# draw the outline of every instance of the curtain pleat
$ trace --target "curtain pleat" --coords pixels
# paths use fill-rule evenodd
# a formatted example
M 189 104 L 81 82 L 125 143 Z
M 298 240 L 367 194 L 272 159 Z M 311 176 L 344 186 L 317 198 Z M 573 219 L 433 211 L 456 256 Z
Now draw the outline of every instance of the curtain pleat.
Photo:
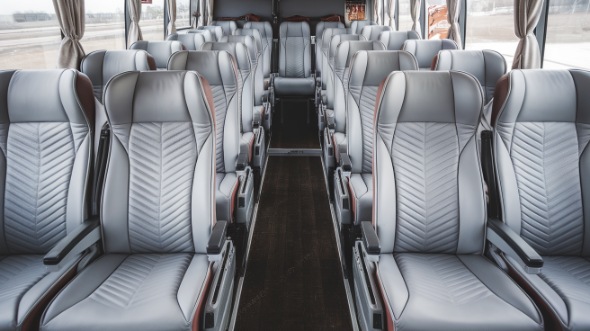
M 448 21 L 450 24 L 448 36 L 448 39 L 451 39 L 455 41 L 459 47 L 462 47 L 462 40 L 461 36 L 458 22 L 461 8 L 461 0 L 446 0 L 448 12 L 447 11 Z
M 177 11 L 176 0 L 167 0 L 168 15 L 169 21 L 167 28 L 167 34 L 171 34 L 176 32 L 176 25 Z
M 533 32 L 537 25 L 541 15 L 544 0 L 515 0 L 514 3 L 515 34 L 520 40 L 516 50 L 512 69 L 533 69 L 541 67 L 541 55 L 539 45 Z
M 131 22 L 128 33 L 127 46 L 131 46 L 135 42 L 143 39 L 141 29 L 139 23 L 141 16 L 141 0 L 128 0 L 127 5 L 128 3 L 128 11 Z
M 53 0 L 54 9 L 64 37 L 61 42 L 58 55 L 58 68 L 71 68 L 78 69 L 81 60 L 85 54 L 80 41 L 84 35 L 85 23 L 85 10 L 84 1 L 72 0 Z

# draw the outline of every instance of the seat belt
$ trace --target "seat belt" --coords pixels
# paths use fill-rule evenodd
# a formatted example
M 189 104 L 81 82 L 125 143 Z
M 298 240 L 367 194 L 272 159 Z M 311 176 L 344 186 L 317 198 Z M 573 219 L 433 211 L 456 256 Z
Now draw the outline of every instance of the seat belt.
M 488 208 L 488 216 L 491 218 L 501 219 L 501 216 L 499 202 L 499 195 L 495 173 L 494 163 L 493 146 L 492 131 L 485 130 L 481 132 L 481 155 L 483 176 L 488 188 L 488 195 L 489 199 Z
M 92 216 L 98 216 L 100 209 L 100 205 L 107 163 L 109 147 L 110 143 L 110 128 L 108 123 L 106 123 L 101 130 L 100 135 L 99 143 L 97 153 L 97 157 L 95 167 L 93 183 L 92 202 Z

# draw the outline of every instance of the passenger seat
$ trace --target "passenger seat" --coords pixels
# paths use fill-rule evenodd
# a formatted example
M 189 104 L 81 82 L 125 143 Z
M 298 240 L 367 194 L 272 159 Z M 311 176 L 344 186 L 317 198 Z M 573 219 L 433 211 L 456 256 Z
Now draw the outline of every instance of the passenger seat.
M 186 50 L 199 50 L 204 43 L 207 42 L 205 34 L 194 33 L 190 33 L 184 34 L 173 33 L 168 36 L 166 40 L 172 40 L 172 41 L 176 40 L 181 42 Z
M 213 21 L 209 24 L 212 26 L 218 26 L 222 28 L 224 37 L 225 36 L 229 36 L 234 34 L 238 27 L 235 21 Z
M 356 21 L 352 21 L 349 29 L 349 33 L 354 34 L 361 34 L 363 28 L 367 26 L 376 25 L 377 25 L 377 23 L 373 21 L 365 20 L 354 20 Z
M 269 22 L 246 22 L 244 25 L 244 29 L 253 29 L 258 30 L 261 36 L 262 42 L 262 69 L 264 80 L 265 90 L 267 90 L 270 84 L 270 79 L 272 59 L 273 45 L 273 34 L 272 27 Z
M 499 81 L 496 88 L 493 107 L 494 130 L 493 147 L 499 190 L 500 203 L 502 207 L 501 220 L 495 220 L 491 223 L 502 234 L 524 240 L 539 257 L 541 265 L 533 266 L 523 262 L 520 256 L 503 254 L 499 256 L 510 272 L 537 301 L 549 318 L 546 322 L 547 330 L 590 330 L 590 211 L 590 183 L 588 179 L 590 167 L 590 152 L 588 147 L 590 139 L 590 71 L 572 69 L 568 70 L 512 70 Z M 492 251 L 498 257 L 495 247 Z
M 274 78 L 274 93 L 279 96 L 313 96 L 315 89 L 315 81 L 311 72 L 311 53 L 310 30 L 309 26 L 307 22 L 283 22 L 280 27 L 279 66 L 278 76 Z
M 342 22 L 327 22 L 321 21 L 316 25 L 315 36 L 315 57 L 316 61 L 315 68 L 316 78 L 321 77 L 322 65 L 323 58 L 322 47 L 322 42 L 323 34 L 324 30 L 329 28 L 340 29 L 346 28 Z
M 453 40 L 447 39 L 440 40 L 407 40 L 404 44 L 403 50 L 407 51 L 414 55 L 418 62 L 420 70 L 431 70 L 434 58 L 440 50 L 457 50 L 458 48 L 457 44 Z
M 147 51 L 155 59 L 157 70 L 166 70 L 167 64 L 170 57 L 174 53 L 185 49 L 183 45 L 180 41 L 137 41 L 130 46 L 129 49 L 133 50 L 137 49 Z
M 203 34 L 204 38 L 205 38 L 205 42 L 213 42 L 215 37 L 213 35 L 211 31 L 212 30 L 200 29 L 189 29 L 191 30 L 187 30 L 187 34 Z
M 360 34 L 364 36 L 368 41 L 379 41 L 381 33 L 385 32 L 389 32 L 393 30 L 390 26 L 372 25 L 368 25 L 370 26 L 366 26 L 362 29 Z
M 419 34 L 415 31 L 385 31 L 380 34 L 379 39 L 384 45 L 387 50 L 402 50 L 406 40 L 420 40 L 421 38 Z
M 94 99 L 90 79 L 75 70 L 64 70 L 18 71 L 0 71 L 0 132 L 2 160 L 2 216 L 0 220 L 0 330 L 34 330 L 45 307 L 56 293 L 86 265 L 82 261 L 84 251 L 96 243 L 100 237 L 98 223 L 90 218 L 88 191 L 91 176 L 94 120 Z
M 126 72 L 115 77 L 106 85 L 105 106 L 112 131 L 101 214 L 104 255 L 92 263 L 75 277 L 53 300 L 43 315 L 40 330 L 225 330 L 229 321 L 236 264 L 233 245 L 226 237 L 227 221 L 215 221 L 215 136 L 212 97 L 205 80 L 194 72 L 166 71 L 162 72 Z
M 200 26 L 196 29 L 201 30 L 205 30 L 210 31 L 212 37 L 211 41 L 216 42 L 221 40 L 224 35 L 224 31 L 222 27 L 220 26 L 209 25 L 207 26 Z
M 374 208 L 372 220 L 361 221 L 361 239 L 355 245 L 353 263 L 355 299 L 362 330 L 372 330 L 378 326 L 392 330 L 544 330 L 543 316 L 527 294 L 503 271 L 483 255 L 488 239 L 508 252 L 509 242 L 499 237 L 491 238 L 492 227 L 486 225 L 487 219 L 479 151 L 477 147 L 476 134 L 483 106 L 483 95 L 478 82 L 473 76 L 460 72 L 426 72 L 410 71 L 391 73 L 378 93 L 378 103 L 375 123 L 373 164 Z M 424 86 L 429 86 L 428 93 L 424 93 Z M 517 248 L 527 251 L 525 245 Z

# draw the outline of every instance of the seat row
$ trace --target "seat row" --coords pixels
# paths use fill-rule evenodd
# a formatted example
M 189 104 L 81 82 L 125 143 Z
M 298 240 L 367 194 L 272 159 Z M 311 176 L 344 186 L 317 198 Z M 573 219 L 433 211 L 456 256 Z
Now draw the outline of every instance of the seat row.
M 0 111 L 2 115 L 2 208 L 0 250 L 0 330 L 195 330 L 224 330 L 229 322 L 236 264 L 234 243 L 225 236 L 231 223 L 216 216 L 216 178 L 221 166 L 231 166 L 219 153 L 219 140 L 225 139 L 217 134 L 215 105 L 212 90 L 204 77 L 194 71 L 129 71 L 115 75 L 106 83 L 101 98 L 110 131 L 107 144 L 99 154 L 96 150 L 95 112 L 99 106 L 94 97 L 97 88 L 87 76 L 73 69 L 38 71 L 0 71 Z M 93 208 L 97 189 L 100 207 Z M 34 99 L 30 97 L 31 90 L 36 91 Z

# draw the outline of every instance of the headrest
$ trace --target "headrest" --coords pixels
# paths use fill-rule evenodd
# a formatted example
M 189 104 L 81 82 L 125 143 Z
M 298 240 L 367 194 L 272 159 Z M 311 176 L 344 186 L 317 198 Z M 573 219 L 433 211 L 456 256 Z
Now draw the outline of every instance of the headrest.
M 395 123 L 406 122 L 456 123 L 465 125 L 474 128 L 478 126 L 483 106 L 483 95 L 479 84 L 473 76 L 466 73 L 454 71 L 408 71 L 402 72 L 398 71 L 390 74 L 384 84 L 381 92 L 378 96 L 378 103 L 377 128 Z
M 212 43 L 205 43 L 202 48 L 203 51 L 209 50 L 216 51 L 225 51 L 229 53 L 234 59 L 237 64 L 238 69 L 243 70 L 251 70 L 251 66 L 252 64 L 250 56 L 250 52 L 244 44 L 240 42 L 214 42 Z
M 316 39 L 322 38 L 323 33 L 325 29 L 330 28 L 345 28 L 344 24 L 342 22 L 336 21 L 321 21 L 316 25 L 316 29 L 315 33 Z
M 308 23 L 304 21 L 301 22 L 285 22 L 281 23 L 280 28 L 280 38 L 297 37 L 310 38 L 310 28 Z
M 328 28 L 324 30 L 324 31 L 321 38 L 322 42 L 322 51 L 325 53 L 329 52 L 328 51 L 330 46 L 331 40 L 334 36 L 344 34 L 348 34 L 348 30 L 344 28 Z
M 211 94 L 206 81 L 195 71 L 152 71 L 150 72 L 128 72 L 117 75 L 107 84 L 105 91 L 105 108 L 110 123 L 114 125 L 144 122 L 192 122 L 212 126 L 212 102 Z
M 345 69 L 349 67 L 353 56 L 357 52 L 361 50 L 385 50 L 385 49 L 382 43 L 377 41 L 344 41 L 339 44 L 337 48 L 336 54 L 334 57 L 334 62 L 335 70 L 340 70 Z
M 223 86 L 225 87 L 238 85 L 238 76 L 236 64 L 232 56 L 226 51 L 182 51 L 174 54 L 170 59 L 168 66 L 168 70 L 187 70 L 196 71 L 206 78 L 210 86 Z
M 144 50 L 118 50 L 110 51 L 100 50 L 89 53 L 81 60 L 80 71 L 87 75 L 92 82 L 95 96 L 102 104 L 103 100 L 103 89 L 106 84 L 113 76 L 126 71 L 142 71 L 157 70 L 154 58 Z
M 262 37 L 259 31 L 255 29 L 237 29 L 234 33 L 234 35 L 239 36 L 252 36 L 256 42 L 257 48 L 260 53 L 263 49 Z
M 157 68 L 166 68 L 168 60 L 171 54 L 184 49 L 183 44 L 179 41 L 145 41 L 137 41 L 130 46 L 130 49 L 141 49 L 146 51 L 154 57 L 156 64 Z
M 364 20 L 359 20 L 357 21 L 353 21 L 351 22 L 350 31 L 351 29 L 350 33 L 355 34 L 360 34 L 362 30 L 365 26 L 374 25 L 376 25 L 376 22 L 372 21 Z
M 166 40 L 176 40 L 182 43 L 186 50 L 197 50 L 206 42 L 204 34 L 196 33 L 191 33 L 183 34 L 173 33 L 168 36 Z
M 350 69 L 350 78 L 349 83 L 350 87 L 362 87 L 371 86 L 378 87 L 387 77 L 392 71 L 401 71 L 418 70 L 418 65 L 416 59 L 411 53 L 404 51 L 371 51 L 361 50 L 356 53 L 351 60 Z
M 393 29 L 389 26 L 375 25 L 368 25 L 370 26 L 365 26 L 361 31 L 361 35 L 362 35 L 368 40 L 374 41 L 375 40 L 379 40 L 379 37 L 382 32 L 386 31 L 390 31 Z
M 439 40 L 407 40 L 404 44 L 403 50 L 407 51 L 413 54 L 418 61 L 420 69 L 430 69 L 432 64 L 433 59 L 440 50 L 450 49 L 453 50 L 459 49 L 457 45 L 453 40 L 447 39 L 443 39 Z
M 232 35 L 237 28 L 237 25 L 235 21 L 212 21 L 210 25 L 215 26 L 220 26 L 223 30 L 223 35 Z
M 214 41 L 213 38 L 214 38 L 212 33 L 210 30 L 202 29 L 192 29 L 187 31 L 187 34 L 203 34 L 204 38 L 205 38 L 205 42 L 209 42 Z
M 258 48 L 254 38 L 255 37 L 243 35 L 233 35 L 231 36 L 224 37 L 224 41 L 227 42 L 232 42 L 241 43 L 245 45 L 248 50 L 250 54 L 250 59 L 252 62 L 256 62 L 258 55 L 261 50 L 261 49 Z
M 365 37 L 361 35 L 342 34 L 344 35 L 337 35 L 332 37 L 327 55 L 330 62 L 331 63 L 332 63 L 337 51 L 338 45 L 343 42 L 346 41 L 366 41 Z
M 210 26 L 199 26 L 198 29 L 203 30 L 209 30 L 211 33 L 212 37 L 212 41 L 220 41 L 223 36 L 224 35 L 222 27 L 218 26 L 214 26 L 208 25 Z
M 590 124 L 590 82 L 590 71 L 573 69 L 563 70 L 530 69 L 528 70 L 513 70 L 501 78 L 496 87 L 492 116 L 492 124 L 524 122 L 572 122 Z
M 94 126 L 95 106 L 92 84 L 88 77 L 76 70 L 70 69 L 59 69 L 57 70 L 34 70 L 0 71 L 0 123 L 52 122 L 67 122 Z
M 415 31 L 411 30 L 409 31 L 383 31 L 380 35 L 379 40 L 385 45 L 388 50 L 402 50 L 403 47 L 406 40 L 413 39 L 421 39 L 419 34 Z
M 273 36 L 272 26 L 271 26 L 269 22 L 248 22 L 244 24 L 244 29 L 255 29 L 259 31 L 261 35 L 262 38 L 264 38 L 272 40 Z

